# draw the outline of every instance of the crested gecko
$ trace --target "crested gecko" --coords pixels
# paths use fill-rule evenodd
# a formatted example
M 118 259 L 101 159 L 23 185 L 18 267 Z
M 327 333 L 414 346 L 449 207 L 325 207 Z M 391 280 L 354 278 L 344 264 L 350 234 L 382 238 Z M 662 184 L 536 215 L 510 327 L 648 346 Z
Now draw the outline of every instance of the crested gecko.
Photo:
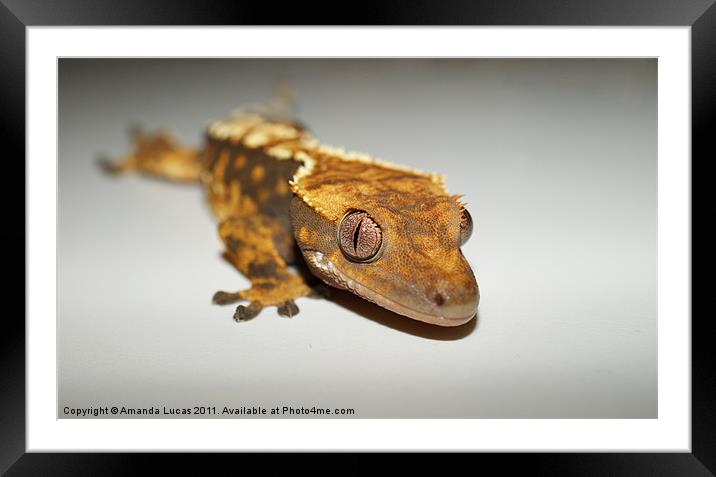
M 474 318 L 480 295 L 475 275 L 460 249 L 472 234 L 472 219 L 460 197 L 448 193 L 441 176 L 383 162 L 363 154 L 323 145 L 299 122 L 271 115 L 245 112 L 209 123 L 202 148 L 182 146 L 165 130 L 148 133 L 135 129 L 133 150 L 116 161 L 102 160 L 104 167 L 112 173 L 135 171 L 179 182 L 200 182 L 218 222 L 218 233 L 226 248 L 225 256 L 252 284 L 245 290 L 216 292 L 212 299 L 215 304 L 249 303 L 238 305 L 233 318 L 238 321 L 253 319 L 264 307 L 276 306 L 280 315 L 290 317 L 298 313 L 296 298 L 316 295 L 305 277 L 291 272 L 288 266 L 303 260 L 311 273 L 329 285 L 349 292 L 408 318 L 442 326 L 458 326 Z

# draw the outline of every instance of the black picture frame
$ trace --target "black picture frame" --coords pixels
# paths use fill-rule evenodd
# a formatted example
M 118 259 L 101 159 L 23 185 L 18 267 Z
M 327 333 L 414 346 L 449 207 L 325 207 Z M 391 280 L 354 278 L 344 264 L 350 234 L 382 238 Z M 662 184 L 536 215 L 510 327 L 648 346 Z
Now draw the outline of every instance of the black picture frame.
M 25 300 L 21 311 L 6 306 L 18 303 L 25 286 L 26 269 L 18 250 L 26 250 L 25 209 L 16 205 L 25 195 L 25 128 L 25 27 L 48 25 L 288 25 L 461 25 L 690 26 L 692 46 L 692 253 L 699 252 L 699 261 L 693 260 L 693 271 L 712 269 L 716 262 L 716 229 L 707 221 L 695 224 L 696 212 L 711 210 L 705 186 L 697 182 L 708 180 L 704 170 L 716 149 L 715 136 L 708 128 L 716 103 L 716 8 L 713 0 L 666 0 L 659 2 L 640 0 L 577 1 L 565 2 L 557 0 L 496 2 L 459 0 L 401 2 L 361 2 L 355 9 L 337 8 L 331 18 L 322 18 L 306 4 L 251 4 L 242 1 L 156 0 L 148 3 L 135 0 L 0 0 L 0 104 L 5 156 L 3 166 L 5 180 L 0 192 L 3 201 L 5 225 L 0 233 L 0 242 L 6 251 L 5 314 L 0 334 L 0 471 L 13 475 L 125 475 L 143 469 L 146 462 L 157 461 L 167 470 L 176 466 L 192 471 L 186 456 L 106 453 L 25 453 Z M 714 304 L 692 309 L 692 453 L 574 453 L 484 454 L 456 456 L 496 464 L 504 473 L 523 469 L 533 475 L 716 475 L 716 374 L 708 330 Z M 372 471 L 363 456 L 344 457 L 340 466 L 358 471 Z M 707 281 L 692 280 L 693 304 L 705 302 Z M 211 462 L 235 468 L 235 456 L 224 454 L 211 457 Z M 289 466 L 297 470 L 306 456 L 295 456 Z M 267 456 L 251 456 L 259 459 L 275 467 L 277 461 Z M 412 456 L 412 460 L 425 468 L 423 456 Z M 244 455 L 240 468 L 249 469 Z M 23 280 L 8 271 L 20 271 Z M 451 458 L 449 466 L 459 465 Z

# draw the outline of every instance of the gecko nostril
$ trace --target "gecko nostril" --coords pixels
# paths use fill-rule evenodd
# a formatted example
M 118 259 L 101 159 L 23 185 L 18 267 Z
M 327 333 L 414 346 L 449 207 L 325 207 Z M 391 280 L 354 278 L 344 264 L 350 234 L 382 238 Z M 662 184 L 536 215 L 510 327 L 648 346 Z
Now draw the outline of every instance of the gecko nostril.
M 444 304 L 445 300 L 442 294 L 438 293 L 436 293 L 433 298 L 433 299 L 437 306 L 441 306 Z

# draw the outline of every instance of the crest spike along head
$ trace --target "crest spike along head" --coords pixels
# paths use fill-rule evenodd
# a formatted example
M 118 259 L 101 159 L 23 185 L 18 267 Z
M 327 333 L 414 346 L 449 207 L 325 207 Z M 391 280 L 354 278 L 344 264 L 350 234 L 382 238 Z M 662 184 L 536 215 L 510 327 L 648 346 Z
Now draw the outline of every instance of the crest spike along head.
M 468 202 L 460 200 L 464 197 L 464 194 L 456 194 L 449 197 L 454 200 L 455 200 L 462 210 L 466 209 L 467 203 Z

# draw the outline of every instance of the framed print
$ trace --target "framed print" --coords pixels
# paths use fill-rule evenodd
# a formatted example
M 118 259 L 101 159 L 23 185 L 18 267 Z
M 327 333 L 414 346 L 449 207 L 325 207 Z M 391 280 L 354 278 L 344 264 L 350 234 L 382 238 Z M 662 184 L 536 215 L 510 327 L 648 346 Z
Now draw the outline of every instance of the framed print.
M 6 334 L 3 468 L 15 473 L 97 471 L 107 464 L 121 469 L 121 452 L 389 451 L 468 452 L 499 462 L 521 452 L 517 465 L 544 473 L 572 474 L 587 467 L 628 475 L 656 468 L 663 473 L 709 474 L 713 469 L 713 372 L 703 314 L 692 312 L 691 248 L 707 253 L 698 266 L 710 265 L 711 226 L 692 231 L 692 214 L 704 201 L 692 200 L 692 175 L 712 140 L 704 121 L 713 110 L 713 27 L 716 11 L 709 2 L 659 8 L 634 2 L 631 8 L 501 8 L 484 17 L 474 4 L 390 10 L 352 26 L 280 26 L 283 13 L 268 23 L 261 11 L 239 13 L 233 4 L 219 10 L 164 8 L 160 2 L 141 10 L 130 2 L 82 9 L 69 2 L 51 10 L 33 2 L 2 6 L 5 122 L 10 141 L 26 162 L 7 173 L 9 185 L 23 175 L 27 190 L 4 189 L 7 202 L 26 197 L 25 220 L 10 206 L 5 241 L 10 250 L 26 249 L 25 317 L 13 312 Z

